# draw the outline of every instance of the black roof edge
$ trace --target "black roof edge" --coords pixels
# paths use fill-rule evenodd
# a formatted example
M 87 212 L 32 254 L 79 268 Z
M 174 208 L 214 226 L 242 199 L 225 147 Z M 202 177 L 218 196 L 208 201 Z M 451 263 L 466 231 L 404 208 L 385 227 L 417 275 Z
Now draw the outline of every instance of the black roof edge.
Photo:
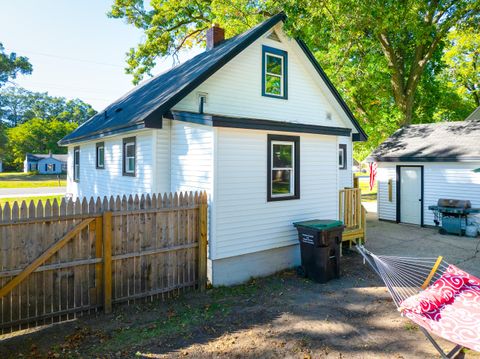
M 287 132 L 306 133 L 318 134 L 336 136 L 351 136 L 351 128 L 334 127 L 315 125 L 270 120 L 246 118 L 240 117 L 223 116 L 180 111 L 172 111 L 165 115 L 166 118 L 173 119 L 180 121 L 216 127 L 233 128 Z
M 147 121 L 152 117 L 160 117 L 166 114 L 170 109 L 202 83 L 210 77 L 241 52 L 249 46 L 272 27 L 281 21 L 285 21 L 286 16 L 282 11 L 264 22 L 262 26 L 258 27 L 256 30 L 249 34 L 249 37 L 239 46 L 232 51 L 220 61 L 218 62 L 202 75 L 196 78 L 170 99 L 162 106 L 154 110 L 143 119 Z
M 300 38 L 296 38 L 296 40 L 299 45 L 318 73 L 322 78 L 336 98 L 339 103 L 350 119 L 354 126 L 358 132 L 358 134 L 353 134 L 352 139 L 354 141 L 367 141 L 368 137 L 348 106 L 343 99 L 336 88 L 333 84 L 304 41 Z
M 95 133 L 91 133 L 87 135 L 80 137 L 76 137 L 70 140 L 68 139 L 66 140 L 62 139 L 56 143 L 60 146 L 66 146 L 70 144 L 92 140 L 123 133 L 129 131 L 142 129 L 146 128 L 145 123 L 139 123 L 128 126 L 123 126 L 100 131 Z M 155 128 L 162 128 L 162 122 L 160 122 Z
M 470 157 L 466 156 L 448 157 L 413 157 L 409 156 L 391 157 L 383 157 L 369 156 L 365 159 L 369 162 L 461 162 L 480 161 L 480 157 L 478 156 Z

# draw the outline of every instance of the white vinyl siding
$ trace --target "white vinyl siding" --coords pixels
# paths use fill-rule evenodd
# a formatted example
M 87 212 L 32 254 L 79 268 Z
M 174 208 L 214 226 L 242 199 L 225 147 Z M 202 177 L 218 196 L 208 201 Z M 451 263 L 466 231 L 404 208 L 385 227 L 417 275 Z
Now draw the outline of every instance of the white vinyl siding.
M 211 259 L 223 258 L 297 244 L 297 233 L 292 223 L 296 221 L 317 218 L 337 218 L 337 173 L 338 169 L 337 154 L 337 142 L 335 137 L 321 135 L 276 133 L 274 134 L 300 135 L 300 200 L 267 202 L 267 135 L 273 132 L 218 128 L 216 152 L 215 221 L 215 244 L 211 252 Z
M 388 163 L 378 163 L 377 174 L 376 178 L 378 187 L 377 198 L 377 208 L 379 220 L 380 219 L 395 221 L 396 219 L 396 166 Z M 392 201 L 389 201 L 388 188 L 388 182 L 391 178 L 392 182 Z
M 204 109 L 205 113 L 260 119 L 328 126 L 344 127 L 353 128 L 350 121 L 339 107 L 315 70 L 295 41 L 284 38 L 280 31 L 276 31 L 283 38 L 281 43 L 262 37 L 257 40 L 209 78 L 173 107 L 177 110 L 198 112 L 198 93 L 208 94 L 208 101 Z M 288 52 L 288 100 L 280 101 L 276 98 L 262 96 L 262 44 Z M 332 120 L 327 120 L 327 113 L 332 113 Z
M 480 162 L 475 163 L 463 162 L 450 162 L 432 163 L 420 162 L 410 163 L 379 163 L 377 174 L 379 188 L 378 199 L 378 214 L 380 219 L 392 220 L 396 220 L 396 165 L 417 165 L 424 166 L 424 225 L 434 225 L 432 211 L 428 210 L 428 206 L 432 205 L 436 205 L 439 198 L 449 198 L 470 200 L 473 207 L 480 207 L 480 175 L 472 170 L 480 167 Z M 392 202 L 388 202 L 388 179 L 392 178 Z
M 102 196 L 107 195 L 140 194 L 169 191 L 169 180 L 164 176 L 154 174 L 154 157 L 157 163 L 161 162 L 154 150 L 154 144 L 161 141 L 160 137 L 168 138 L 168 131 L 163 130 L 147 130 L 131 132 L 121 136 L 108 137 L 104 139 L 105 153 L 105 170 L 96 170 L 96 141 L 80 143 L 80 181 L 77 183 L 73 181 L 73 145 L 69 147 L 69 159 L 67 181 L 67 192 L 76 197 Z M 122 156 L 123 138 L 136 136 L 136 164 L 137 172 L 135 177 L 127 176 L 122 176 Z M 169 160 L 165 157 L 164 161 L 167 172 Z
M 201 191 L 205 190 L 209 193 L 212 193 L 213 183 L 213 162 L 214 132 L 212 127 L 199 125 L 177 121 L 172 121 L 171 132 L 171 191 Z

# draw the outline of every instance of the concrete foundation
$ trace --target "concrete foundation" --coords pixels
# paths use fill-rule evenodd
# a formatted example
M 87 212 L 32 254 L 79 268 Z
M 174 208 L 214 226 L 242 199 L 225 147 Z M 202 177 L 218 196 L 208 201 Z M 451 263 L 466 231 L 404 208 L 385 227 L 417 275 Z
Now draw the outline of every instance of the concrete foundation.
M 214 286 L 229 285 L 239 284 L 247 281 L 253 277 L 257 277 L 266 276 L 285 269 L 300 265 L 300 249 L 298 244 L 292 246 L 284 247 L 222 259 L 208 261 L 208 271 L 209 279 Z

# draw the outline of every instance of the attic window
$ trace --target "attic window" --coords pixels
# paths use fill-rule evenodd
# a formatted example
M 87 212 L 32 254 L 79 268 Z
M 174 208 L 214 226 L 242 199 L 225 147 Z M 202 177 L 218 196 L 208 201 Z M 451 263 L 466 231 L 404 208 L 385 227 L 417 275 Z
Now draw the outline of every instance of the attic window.
M 279 37 L 275 31 L 273 31 L 266 37 L 269 39 L 277 42 L 281 42 L 280 38 Z
M 330 121 L 332 120 L 332 116 L 331 112 L 327 112 L 326 114 L 326 118 L 329 122 Z
M 272 97 L 284 99 L 287 99 L 287 52 L 274 48 L 263 45 L 262 50 L 263 57 L 262 64 L 262 95 L 268 97 Z

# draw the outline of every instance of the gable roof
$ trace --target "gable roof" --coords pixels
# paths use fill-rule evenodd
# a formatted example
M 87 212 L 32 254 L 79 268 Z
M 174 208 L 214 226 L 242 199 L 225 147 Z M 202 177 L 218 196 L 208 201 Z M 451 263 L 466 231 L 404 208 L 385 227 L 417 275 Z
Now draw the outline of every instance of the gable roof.
M 397 162 L 401 161 L 410 162 L 452 162 L 480 160 L 480 119 L 475 120 L 452 122 L 444 122 L 429 124 L 411 125 L 398 130 L 389 138 L 373 151 L 367 160 L 378 162 Z
M 26 153 L 26 158 L 28 162 L 37 162 L 43 159 L 49 158 L 51 157 L 56 160 L 62 162 L 67 162 L 68 156 L 67 154 L 51 154 L 53 155 L 47 154 L 38 154 Z
M 247 31 L 232 38 L 226 40 L 212 49 L 204 52 L 177 66 L 144 82 L 107 107 L 104 111 L 98 113 L 61 140 L 58 144 L 63 145 L 98 138 L 109 135 L 147 127 L 152 128 L 162 128 L 162 117 L 177 103 L 237 55 L 279 22 L 284 21 L 286 17 L 283 13 L 279 13 Z M 359 133 L 353 140 L 366 140 L 367 136 L 351 112 L 310 51 L 301 40 L 296 40 L 317 71 L 334 95 Z
M 480 121 L 480 106 L 478 106 L 465 120 L 467 121 L 472 120 L 476 120 Z

